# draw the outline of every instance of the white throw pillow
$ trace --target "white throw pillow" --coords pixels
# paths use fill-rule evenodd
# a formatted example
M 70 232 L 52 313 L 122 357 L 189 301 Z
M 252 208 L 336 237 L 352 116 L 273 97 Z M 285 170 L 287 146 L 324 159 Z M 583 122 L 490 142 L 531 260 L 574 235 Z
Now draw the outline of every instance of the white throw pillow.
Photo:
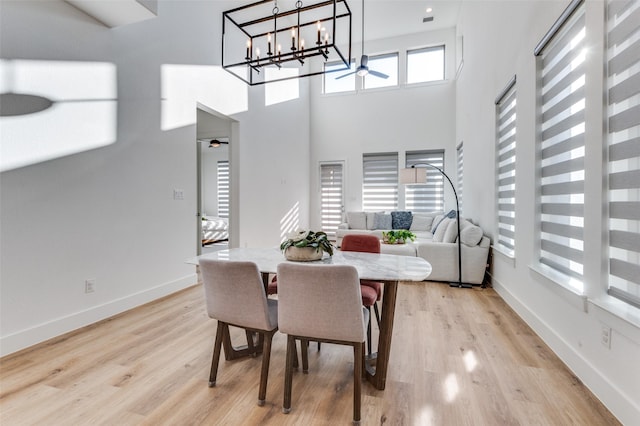
M 432 222 L 431 231 L 433 235 L 434 233 L 434 236 L 437 229 L 437 228 L 442 221 L 446 218 L 444 215 L 441 214 L 436 216 L 435 217 Z
M 450 219 L 450 221 L 447 225 L 446 230 L 443 237 L 442 242 L 449 243 L 453 243 L 456 241 L 458 228 L 457 221 L 456 219 Z
M 433 236 L 432 242 L 443 242 L 443 239 L 446 231 L 449 224 L 449 222 L 454 221 L 452 220 L 454 219 L 444 218 L 439 224 Z
M 483 232 L 480 227 L 469 223 L 468 227 L 466 224 L 462 230 L 461 228 L 460 239 L 463 244 L 473 247 L 477 245 L 481 240 L 483 236 Z
M 366 212 L 366 229 L 368 230 L 372 230 L 376 229 L 375 226 L 375 212 Z M 382 213 L 384 212 L 380 212 L 378 213 Z
M 392 219 L 391 214 L 375 213 L 374 214 L 374 229 L 379 230 L 390 230 L 392 225 Z
M 350 229 L 360 229 L 364 230 L 367 229 L 366 220 L 366 214 L 363 212 L 347 212 L 347 220 Z
M 412 231 L 429 231 L 431 227 L 433 220 L 433 216 L 428 215 L 424 214 L 413 214 L 413 218 L 412 223 L 410 229 Z

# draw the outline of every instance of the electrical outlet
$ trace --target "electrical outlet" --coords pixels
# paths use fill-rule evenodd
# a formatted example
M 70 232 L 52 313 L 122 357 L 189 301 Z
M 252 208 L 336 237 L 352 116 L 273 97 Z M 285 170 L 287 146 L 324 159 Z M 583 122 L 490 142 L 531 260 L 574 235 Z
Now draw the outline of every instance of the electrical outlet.
M 608 326 L 603 324 L 602 326 L 601 335 L 601 343 L 606 347 L 609 349 L 611 348 L 611 327 Z
M 91 293 L 95 292 L 96 281 L 95 277 L 94 279 L 89 279 L 85 280 L 85 293 Z

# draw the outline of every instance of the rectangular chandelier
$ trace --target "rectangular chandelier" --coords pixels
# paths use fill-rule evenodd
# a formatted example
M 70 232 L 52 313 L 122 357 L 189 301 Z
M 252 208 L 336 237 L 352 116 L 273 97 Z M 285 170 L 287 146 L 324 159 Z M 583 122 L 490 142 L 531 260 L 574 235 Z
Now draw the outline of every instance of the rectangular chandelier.
M 324 62 L 342 63 L 345 70 L 349 70 L 351 55 L 351 12 L 346 0 L 326 0 L 306 5 L 302 1 L 282 0 L 264 0 L 223 12 L 222 33 L 222 67 L 251 86 L 273 82 L 324 74 Z

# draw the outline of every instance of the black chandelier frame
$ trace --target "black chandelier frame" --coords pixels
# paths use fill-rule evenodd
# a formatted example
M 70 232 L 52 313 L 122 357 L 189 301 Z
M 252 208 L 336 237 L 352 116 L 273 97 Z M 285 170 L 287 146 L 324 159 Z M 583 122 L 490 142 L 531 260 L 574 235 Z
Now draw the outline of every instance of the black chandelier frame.
M 346 0 L 324 0 L 306 6 L 299 0 L 295 4 L 294 10 L 280 11 L 276 0 L 263 0 L 223 12 L 222 31 L 222 68 L 251 86 L 274 82 L 324 74 L 326 69 L 315 70 L 307 65 L 307 70 L 301 74 L 266 80 L 263 72 L 265 67 L 272 66 L 281 69 L 287 63 L 298 62 L 300 67 L 304 67 L 308 59 L 321 56 L 324 61 L 335 60 L 344 63 L 344 68 L 334 69 L 330 72 L 349 70 L 351 65 L 351 47 L 352 15 Z M 246 38 L 246 53 L 242 59 L 237 52 L 239 46 L 234 46 L 235 56 L 231 60 L 227 56 L 232 48 L 225 45 L 229 41 L 227 37 L 231 28 Z M 336 42 L 338 26 L 348 22 L 348 39 L 346 56 Z M 271 15 L 247 18 L 242 15 L 250 14 L 252 8 L 264 8 L 267 3 L 274 4 Z M 311 34 L 315 27 L 315 40 L 305 46 L 302 33 Z M 266 47 L 266 55 L 262 56 L 258 46 Z M 285 19 L 293 16 L 293 22 Z M 328 16 L 317 14 L 326 12 Z M 265 29 L 270 22 L 274 24 Z M 280 45 L 279 40 L 287 42 Z M 329 28 L 325 32 L 324 25 Z

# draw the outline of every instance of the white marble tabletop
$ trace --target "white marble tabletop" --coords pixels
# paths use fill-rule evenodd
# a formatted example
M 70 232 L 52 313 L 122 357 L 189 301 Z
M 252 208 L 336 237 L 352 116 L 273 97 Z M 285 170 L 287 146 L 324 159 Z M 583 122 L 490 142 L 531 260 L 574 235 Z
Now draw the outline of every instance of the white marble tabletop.
M 421 281 L 427 278 L 431 272 L 431 265 L 425 260 L 419 257 L 393 255 L 356 252 L 345 252 L 336 250 L 331 258 L 325 253 L 324 257 L 320 260 L 306 263 L 313 264 L 334 264 L 351 265 L 356 267 L 360 279 L 384 281 Z M 257 264 L 259 270 L 264 273 L 276 273 L 278 264 L 288 262 L 281 251 L 277 248 L 235 248 L 206 254 L 185 260 L 189 264 L 198 265 L 200 258 L 210 259 L 251 261 Z

